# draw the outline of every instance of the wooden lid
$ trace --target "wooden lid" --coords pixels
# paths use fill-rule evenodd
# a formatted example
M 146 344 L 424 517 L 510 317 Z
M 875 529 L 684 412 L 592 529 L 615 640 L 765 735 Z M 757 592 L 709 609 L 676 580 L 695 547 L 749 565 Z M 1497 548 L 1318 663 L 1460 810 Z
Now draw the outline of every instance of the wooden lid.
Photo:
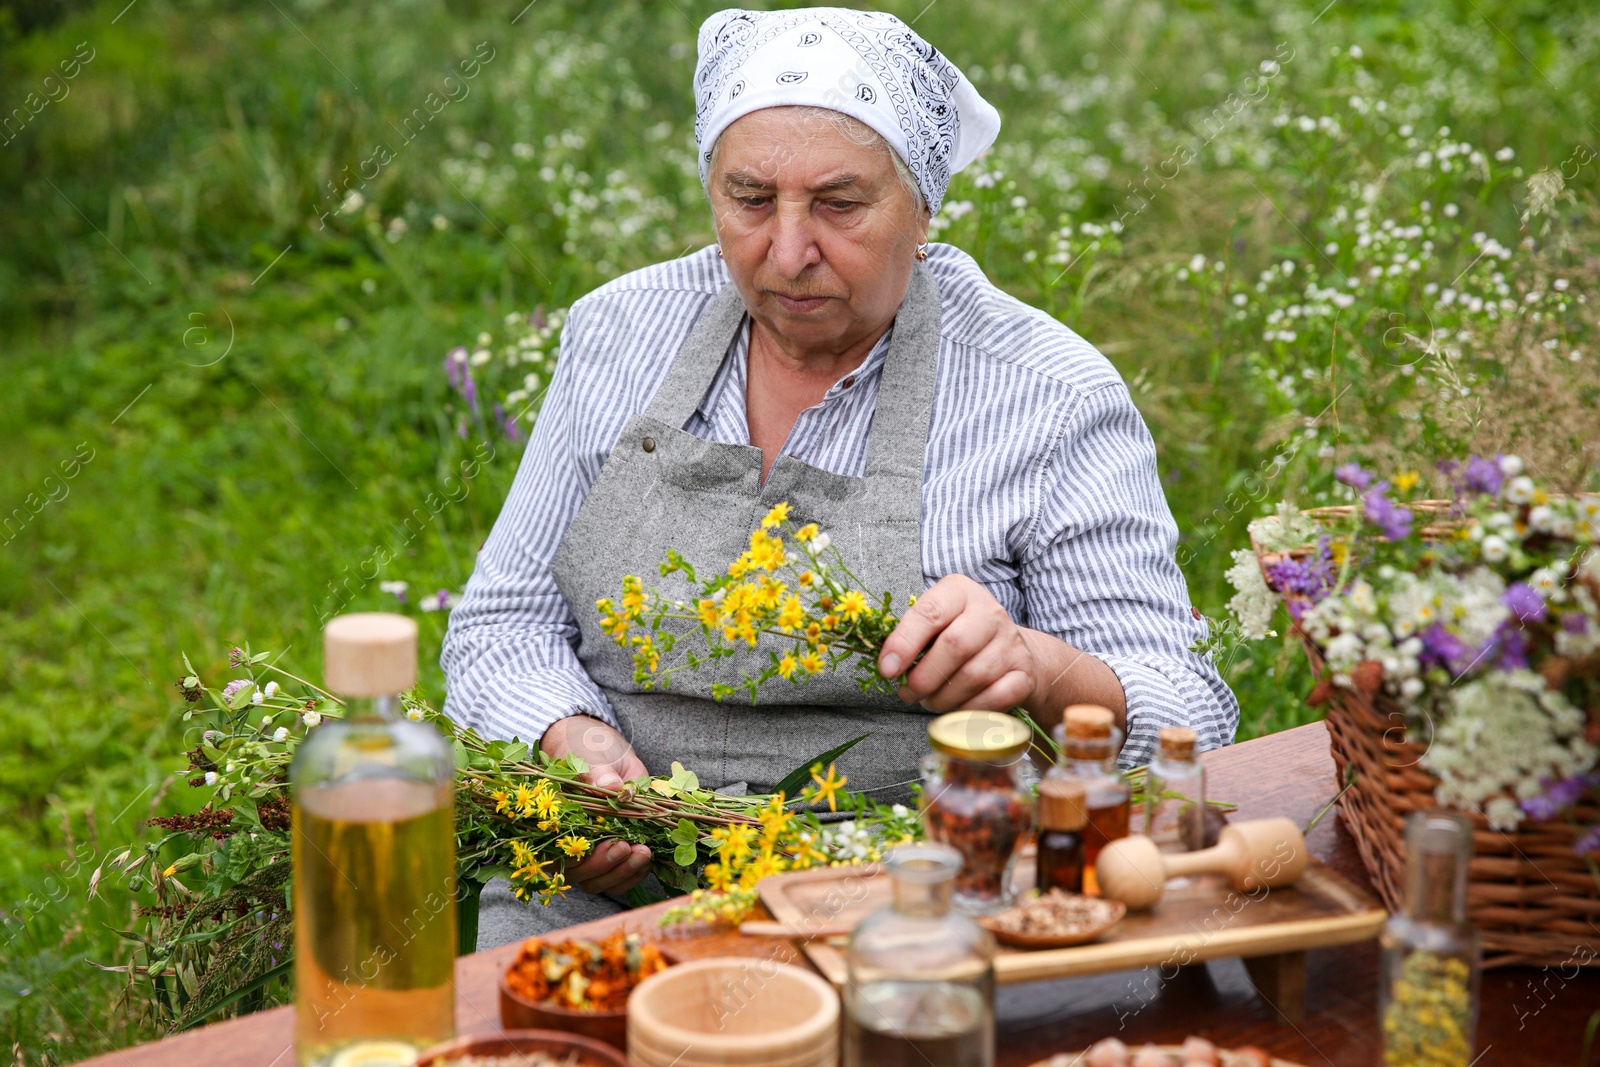
M 1039 827 L 1048 830 L 1079 830 L 1087 824 L 1087 787 L 1080 781 L 1048 778 L 1039 785 L 1038 806 Z
M 1018 756 L 1027 750 L 1032 738 L 1030 728 L 1015 716 L 1000 711 L 964 710 L 941 715 L 928 724 L 928 735 L 931 746 L 941 752 L 963 758 L 993 761 Z
M 1175 760 L 1189 760 L 1194 758 L 1197 742 L 1197 732 L 1187 727 L 1170 726 L 1161 728 L 1158 735 L 1161 754 L 1163 758 Z
M 414 619 L 393 613 L 358 613 L 336 617 L 325 626 L 324 684 L 330 692 L 348 697 L 367 698 L 399 694 L 415 686 L 418 630 Z
M 1115 720 L 1112 710 L 1103 706 L 1088 704 L 1076 704 L 1066 708 L 1063 715 L 1065 737 L 1072 739 L 1097 740 L 1110 739 Z

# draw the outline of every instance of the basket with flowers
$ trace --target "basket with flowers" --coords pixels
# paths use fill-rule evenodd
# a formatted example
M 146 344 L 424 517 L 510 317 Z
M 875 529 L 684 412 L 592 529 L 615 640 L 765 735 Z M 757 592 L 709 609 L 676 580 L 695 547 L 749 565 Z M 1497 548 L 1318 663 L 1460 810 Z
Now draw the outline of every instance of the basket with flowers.
M 1593 961 L 1600 951 L 1600 771 L 1600 494 L 1551 495 L 1539 486 L 1514 455 L 1440 464 L 1440 480 L 1451 488 L 1447 499 L 1411 499 L 1423 479 L 1412 471 L 1382 481 L 1353 463 L 1335 472 L 1359 496 L 1358 504 L 1302 511 L 1289 505 L 1251 524 L 1252 552 L 1238 551 L 1229 577 L 1238 591 L 1229 605 L 1247 636 L 1264 636 L 1279 605 L 1285 606 L 1320 678 L 1309 701 L 1326 706 L 1334 757 L 1347 784 L 1340 807 L 1375 884 L 1391 909 L 1402 903 L 1403 821 L 1413 810 L 1441 806 L 1466 811 L 1479 827 L 1467 894 L 1472 921 L 1484 932 L 1485 965 L 1562 964 Z

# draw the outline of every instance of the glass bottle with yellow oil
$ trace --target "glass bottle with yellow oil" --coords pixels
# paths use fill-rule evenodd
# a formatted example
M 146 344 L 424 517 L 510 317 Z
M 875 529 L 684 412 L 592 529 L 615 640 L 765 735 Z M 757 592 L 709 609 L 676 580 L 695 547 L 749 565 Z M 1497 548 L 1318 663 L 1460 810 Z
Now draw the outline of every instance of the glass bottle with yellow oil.
M 290 771 L 293 806 L 293 902 L 296 930 L 296 1049 L 301 1067 L 403 1067 L 414 1062 L 418 1050 L 453 1036 L 455 1025 L 452 973 L 457 944 L 453 757 L 447 742 L 434 728 L 401 716 L 399 695 L 415 684 L 417 628 L 413 619 L 391 614 L 359 614 L 336 617 L 325 629 L 325 688 L 347 700 L 344 719 L 326 721 L 301 744 Z

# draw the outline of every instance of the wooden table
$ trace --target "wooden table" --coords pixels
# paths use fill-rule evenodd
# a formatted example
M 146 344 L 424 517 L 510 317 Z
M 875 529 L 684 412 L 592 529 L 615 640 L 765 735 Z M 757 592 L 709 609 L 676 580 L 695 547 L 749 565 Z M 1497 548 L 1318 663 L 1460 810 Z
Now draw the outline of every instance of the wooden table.
M 1225 1046 L 1253 1044 L 1308 1067 L 1356 1067 L 1380 1063 L 1376 1014 L 1376 943 L 1367 943 L 1309 953 L 1305 1020 L 1289 1025 L 1256 993 L 1241 962 L 1229 959 L 1183 969 L 1167 981 L 1154 969 L 1004 987 L 997 993 L 1001 1065 L 1027 1065 L 1060 1051 L 1081 1049 L 1103 1036 L 1116 1035 L 1129 1043 L 1176 1041 L 1196 1031 Z M 1477 1067 L 1578 1067 L 1584 1029 L 1589 1015 L 1600 1008 L 1600 973 L 1590 969 L 1573 978 L 1551 968 L 1496 970 L 1484 975 Z M 1212 752 L 1205 755 L 1210 795 L 1239 803 L 1238 819 L 1285 814 L 1304 826 L 1337 790 L 1326 729 L 1319 723 Z M 293 1067 L 292 1010 L 286 1006 L 89 1060 L 96 1067 Z M 497 981 L 517 949 L 511 945 L 461 958 L 457 963 L 458 1024 L 462 1033 L 495 1031 L 498 1026 Z M 1361 885 L 1369 885 L 1352 839 L 1331 815 L 1307 839 L 1313 855 Z M 598 938 L 618 924 L 616 918 L 571 929 L 572 934 Z M 626 914 L 629 925 L 652 926 L 658 906 Z

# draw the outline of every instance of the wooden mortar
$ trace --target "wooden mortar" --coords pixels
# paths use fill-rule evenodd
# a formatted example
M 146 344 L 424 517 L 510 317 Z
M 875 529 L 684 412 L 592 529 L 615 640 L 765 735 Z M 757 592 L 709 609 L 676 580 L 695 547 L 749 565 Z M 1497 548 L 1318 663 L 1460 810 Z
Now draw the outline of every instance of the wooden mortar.
M 1167 879 L 1204 874 L 1221 874 L 1234 889 L 1246 892 L 1289 885 L 1301 878 L 1309 859 L 1302 833 L 1292 820 L 1282 817 L 1229 824 L 1222 829 L 1217 846 L 1188 853 L 1163 853 L 1149 837 L 1132 836 L 1108 843 L 1101 851 L 1096 862 L 1096 875 L 1103 897 L 1125 903 L 1131 909 L 1146 909 L 1160 901 Z

